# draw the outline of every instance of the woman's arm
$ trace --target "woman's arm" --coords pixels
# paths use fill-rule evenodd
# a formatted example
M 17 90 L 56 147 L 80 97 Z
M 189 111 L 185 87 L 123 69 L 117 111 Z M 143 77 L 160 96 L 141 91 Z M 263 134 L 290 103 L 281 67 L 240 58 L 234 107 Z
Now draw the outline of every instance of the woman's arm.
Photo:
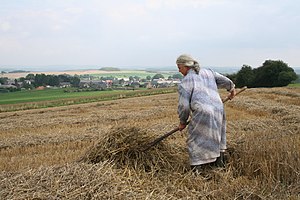
M 235 85 L 230 79 L 223 75 L 217 72 L 213 72 L 218 88 L 223 88 L 227 89 L 228 92 L 232 92 L 235 88 Z
M 190 104 L 192 95 L 193 87 L 193 82 L 192 80 L 187 78 L 188 79 L 182 80 L 182 81 L 178 88 L 179 97 L 178 102 L 178 112 L 180 123 L 182 125 L 186 125 L 188 119 L 190 114 Z M 182 129 L 185 127 L 182 126 L 180 127 L 183 127 Z

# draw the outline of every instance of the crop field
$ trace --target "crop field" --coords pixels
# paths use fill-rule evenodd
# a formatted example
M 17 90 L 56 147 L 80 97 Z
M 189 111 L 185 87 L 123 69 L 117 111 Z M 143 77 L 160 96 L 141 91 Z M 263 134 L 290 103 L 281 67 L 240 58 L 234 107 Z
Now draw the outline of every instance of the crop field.
M 268 88 L 248 89 L 233 100 L 226 103 L 227 127 L 228 161 L 226 169 L 214 169 L 209 172 L 210 178 L 203 177 L 190 171 L 186 146 L 186 139 L 187 131 L 177 132 L 147 151 L 142 150 L 150 142 L 178 126 L 177 105 L 178 96 L 176 92 L 171 93 L 120 99 L 56 107 L 5 112 L 0 113 L 0 199 L 288 199 L 295 200 L 300 198 L 300 87 L 286 88 Z M 226 91 L 221 90 L 221 96 L 226 97 Z
M 173 86 L 168 88 L 145 89 L 143 88 L 132 90 L 133 89 L 123 90 L 95 91 L 69 92 L 65 92 L 65 89 L 56 89 L 34 90 L 29 90 L 7 93 L 0 93 L 0 112 L 7 112 L 12 111 L 33 109 L 40 108 L 53 107 L 69 105 L 85 103 L 123 98 L 127 98 L 137 96 L 144 96 L 156 94 L 160 94 L 173 92 L 176 90 Z
M 120 91 L 98 91 L 78 92 L 65 92 L 64 93 L 65 89 L 47 89 L 43 90 L 27 90 L 15 92 L 7 93 L 0 93 L 0 105 L 9 104 L 25 103 L 30 102 L 35 102 L 46 101 L 57 100 L 61 99 L 72 98 L 88 96 L 95 96 L 105 94 L 118 92 Z

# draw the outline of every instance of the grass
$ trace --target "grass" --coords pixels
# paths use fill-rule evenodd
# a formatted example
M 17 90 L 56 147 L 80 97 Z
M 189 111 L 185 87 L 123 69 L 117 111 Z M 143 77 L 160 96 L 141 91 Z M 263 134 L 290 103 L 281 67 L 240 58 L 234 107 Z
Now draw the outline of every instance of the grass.
M 300 83 L 291 83 L 293 84 L 289 84 L 288 87 L 300 87 Z
M 134 90 L 123 90 L 101 91 L 77 92 L 64 92 L 64 89 L 52 89 L 40 90 L 24 91 L 16 92 L 12 93 L 0 94 L 1 99 L 0 102 L 0 112 L 7 112 L 12 111 L 33 109 L 50 107 L 63 106 L 77 104 L 118 99 L 142 96 L 154 95 L 156 94 L 171 93 L 176 91 L 176 88 L 158 88 L 146 90 L 144 89 Z
M 29 90 L 21 91 L 17 92 L 5 93 L 0 94 L 0 105 L 9 104 L 26 103 L 30 102 L 49 101 L 63 99 L 71 98 L 84 97 L 90 97 L 108 94 L 122 93 L 126 93 L 126 91 L 113 91 L 115 90 L 109 91 L 98 91 L 76 92 L 65 92 L 64 93 L 65 89 L 46 89 L 44 90 Z

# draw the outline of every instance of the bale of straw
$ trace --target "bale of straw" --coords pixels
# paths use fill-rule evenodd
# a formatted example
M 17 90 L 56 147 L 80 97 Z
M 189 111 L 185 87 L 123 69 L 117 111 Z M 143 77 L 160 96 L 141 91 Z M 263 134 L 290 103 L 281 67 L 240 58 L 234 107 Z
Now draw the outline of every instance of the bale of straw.
M 97 163 L 105 161 L 109 161 L 119 168 L 124 168 L 128 167 L 145 171 L 178 169 L 179 168 L 183 169 L 186 165 L 187 160 L 182 158 L 182 154 L 186 155 L 185 148 L 174 144 L 169 144 L 165 141 L 161 142 L 147 151 L 144 151 L 144 147 L 155 139 L 154 135 L 137 127 L 130 127 L 120 126 L 112 129 L 110 133 L 104 134 L 102 138 L 78 160 L 80 162 L 93 163 Z

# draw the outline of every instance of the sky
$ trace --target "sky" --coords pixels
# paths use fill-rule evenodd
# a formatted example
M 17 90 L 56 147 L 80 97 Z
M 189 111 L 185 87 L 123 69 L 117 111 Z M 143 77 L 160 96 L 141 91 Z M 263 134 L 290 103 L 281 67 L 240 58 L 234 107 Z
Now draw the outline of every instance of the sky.
M 264 61 L 270 59 L 283 61 L 292 67 L 300 65 L 300 0 L 294 0 L 109 0 L 0 0 L 0 68 L 33 66 L 43 68 L 58 66 L 98 66 L 102 67 L 143 66 L 151 67 L 174 66 L 177 57 L 181 54 L 189 54 L 199 61 L 201 66 L 216 66 L 221 67 L 249 65 L 254 68 L 261 66 Z

